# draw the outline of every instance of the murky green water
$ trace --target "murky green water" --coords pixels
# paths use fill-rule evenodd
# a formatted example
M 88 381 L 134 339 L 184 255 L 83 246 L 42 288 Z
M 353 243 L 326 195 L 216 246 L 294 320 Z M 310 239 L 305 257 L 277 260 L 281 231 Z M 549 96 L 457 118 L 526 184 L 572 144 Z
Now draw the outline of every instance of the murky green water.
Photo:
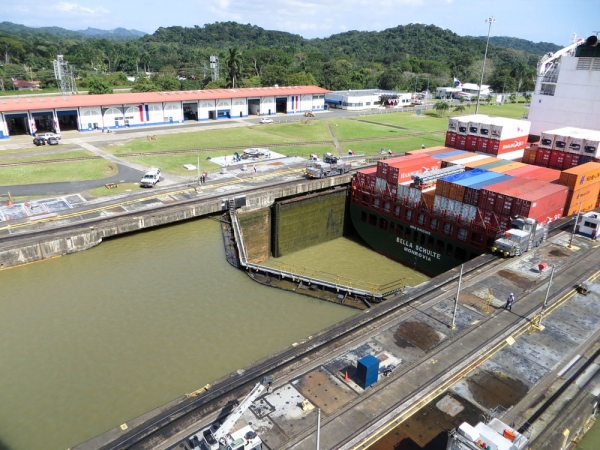
M 90 251 L 0 272 L 1 301 L 0 328 L 0 449 L 66 449 L 197 388 L 356 313 L 352 309 L 261 286 L 225 262 L 219 223 L 205 219 L 106 242 Z M 355 255 L 336 265 L 336 270 L 348 271 L 358 266 Z M 334 262 L 343 251 L 334 246 L 327 252 Z M 310 261 L 323 264 L 324 255 Z M 360 276 L 369 277 L 370 273 L 360 272 Z M 361 267 L 371 270 L 370 263 Z
M 265 265 L 289 270 L 293 268 L 293 272 L 308 274 L 314 277 L 331 281 L 337 280 L 342 284 L 383 292 L 388 291 L 386 287 L 400 284 L 414 286 L 428 280 L 429 277 L 393 261 L 373 251 L 357 237 L 344 237 L 327 242 L 278 258 L 271 258 Z

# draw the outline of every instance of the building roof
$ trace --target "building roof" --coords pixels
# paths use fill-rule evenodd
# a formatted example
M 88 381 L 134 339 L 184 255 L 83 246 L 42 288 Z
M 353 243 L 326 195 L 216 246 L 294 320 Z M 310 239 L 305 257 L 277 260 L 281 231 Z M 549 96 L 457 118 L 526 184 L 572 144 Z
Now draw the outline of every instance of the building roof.
M 357 90 L 335 91 L 329 93 L 333 94 L 342 95 L 350 97 L 355 96 L 380 95 L 396 95 L 403 94 L 399 92 L 387 90 L 375 89 L 363 89 L 361 90 Z
M 22 88 L 39 87 L 39 86 L 41 82 L 39 81 L 28 81 L 14 80 L 13 78 L 13 85 L 18 88 Z
M 314 94 L 323 94 L 331 91 L 315 86 L 294 86 L 290 87 L 272 87 L 250 88 L 220 89 L 162 92 L 126 93 L 95 95 L 77 95 L 45 97 L 0 98 L 0 112 L 11 112 L 28 110 L 33 111 L 47 110 L 55 108 L 61 109 L 94 106 L 129 105 L 135 105 L 147 103 L 155 103 L 185 101 L 212 100 L 235 98 L 244 98 Z

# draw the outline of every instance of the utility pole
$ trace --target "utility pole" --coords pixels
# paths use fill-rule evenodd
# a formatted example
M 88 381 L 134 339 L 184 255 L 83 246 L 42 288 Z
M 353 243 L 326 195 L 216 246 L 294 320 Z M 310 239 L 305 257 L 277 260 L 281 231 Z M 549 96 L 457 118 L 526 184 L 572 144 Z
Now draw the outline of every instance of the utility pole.
M 544 298 L 542 310 L 541 310 L 538 324 L 538 328 L 541 328 L 542 324 L 543 315 L 546 308 L 549 295 L 550 288 L 552 283 L 555 268 L 553 265 L 550 277 L 548 284 L 546 293 Z
M 318 413 L 317 420 L 317 435 L 316 446 L 316 450 L 320 450 L 320 432 L 321 414 L 321 410 L 319 407 L 317 413 Z
M 577 230 L 577 228 L 579 217 L 581 210 L 582 203 L 580 203 L 578 211 L 574 225 L 573 229 L 568 246 L 570 248 L 571 248 L 573 239 L 575 234 Z
M 457 292 L 455 298 L 455 302 L 452 320 L 451 329 L 455 329 L 455 321 L 459 299 L 461 285 L 463 272 L 464 265 L 465 264 L 461 265 L 460 273 L 458 283 Z
M 477 101 L 476 105 L 475 114 L 478 114 L 478 110 L 480 102 L 481 92 L 484 77 L 485 67 L 487 55 L 492 24 L 496 22 L 496 21 L 492 16 L 486 20 L 486 23 L 489 23 L 488 33 L 487 38 L 485 51 L 481 76 Z
M 200 158 L 198 154 L 197 168 L 198 180 L 198 185 L 202 184 L 201 183 L 200 172 Z

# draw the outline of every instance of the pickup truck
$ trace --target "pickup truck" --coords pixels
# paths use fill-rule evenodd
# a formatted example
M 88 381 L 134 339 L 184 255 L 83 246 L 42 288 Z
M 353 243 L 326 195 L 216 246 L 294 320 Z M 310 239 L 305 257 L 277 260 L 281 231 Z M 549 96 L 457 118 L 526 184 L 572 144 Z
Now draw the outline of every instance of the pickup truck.
M 146 172 L 142 178 L 140 184 L 141 187 L 154 187 L 160 180 L 161 171 L 157 168 L 152 168 Z
M 46 140 L 50 138 L 55 138 L 59 140 L 61 139 L 61 135 L 59 131 L 59 133 L 55 133 L 47 132 L 49 133 L 37 134 L 36 136 L 37 138 L 41 138 Z

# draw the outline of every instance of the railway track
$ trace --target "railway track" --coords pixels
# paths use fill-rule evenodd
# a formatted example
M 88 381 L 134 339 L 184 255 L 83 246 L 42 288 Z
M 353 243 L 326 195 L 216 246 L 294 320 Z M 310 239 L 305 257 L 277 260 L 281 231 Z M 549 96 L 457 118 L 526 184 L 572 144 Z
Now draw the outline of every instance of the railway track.
M 241 374 L 213 386 L 210 391 L 200 397 L 188 400 L 120 437 L 102 448 L 108 450 L 135 448 L 140 449 L 151 449 L 164 442 L 200 421 L 232 398 L 241 396 L 240 391 L 246 389 L 261 379 L 267 373 L 283 372 L 290 367 L 298 368 L 311 363 L 301 363 L 306 357 L 311 360 L 328 352 L 327 348 L 331 345 L 337 349 L 348 341 L 364 337 L 363 330 L 380 328 L 407 311 L 409 307 L 418 302 L 421 307 L 437 299 L 440 289 L 451 287 L 458 280 L 458 272 L 452 271 L 435 278 L 426 286 L 416 289 L 394 301 L 386 301 L 366 314 L 355 316 L 302 343 L 294 348 L 289 348 L 277 353 L 246 370 Z M 490 255 L 484 255 L 465 264 L 463 279 L 465 283 L 476 277 L 484 277 L 484 272 L 510 262 Z M 560 232 L 572 219 L 556 221 L 550 236 Z M 453 340 L 449 340 L 438 348 L 432 350 L 438 352 Z M 415 366 L 410 366 L 405 370 L 414 370 Z

